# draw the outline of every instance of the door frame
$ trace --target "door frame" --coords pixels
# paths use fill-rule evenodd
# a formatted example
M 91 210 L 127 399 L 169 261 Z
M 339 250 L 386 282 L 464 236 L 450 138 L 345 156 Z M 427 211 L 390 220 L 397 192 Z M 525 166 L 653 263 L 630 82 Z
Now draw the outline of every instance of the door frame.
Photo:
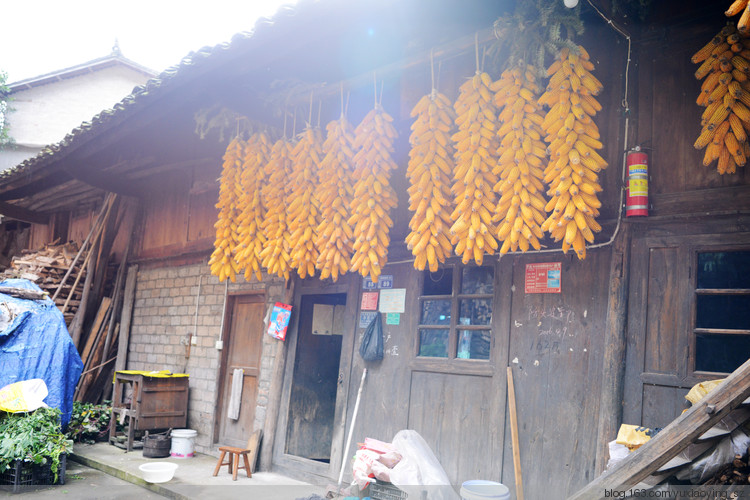
M 231 320 L 236 302 L 239 297 L 250 296 L 256 296 L 260 298 L 259 302 L 263 304 L 265 309 L 267 302 L 265 294 L 265 290 L 240 290 L 226 293 L 226 305 L 223 320 L 223 327 L 220 334 L 220 338 L 225 346 L 231 345 L 228 342 L 231 332 Z M 219 440 L 221 417 L 222 419 L 221 411 L 224 401 L 224 395 L 222 390 L 224 377 L 227 369 L 227 362 L 229 355 L 229 349 L 222 348 L 219 361 L 219 366 L 218 375 L 215 388 L 216 396 L 216 410 L 213 421 L 212 440 L 213 445 L 221 444 Z M 261 363 L 263 355 L 263 332 L 260 338 L 261 342 L 259 347 L 260 349 Z M 256 396 L 255 407 L 257 411 L 257 398 Z M 248 439 L 252 432 L 251 430 L 248 434 Z
M 287 352 L 280 403 L 280 408 L 273 447 L 273 463 L 274 469 L 293 472 L 295 476 L 305 480 L 321 477 L 330 480 L 335 479 L 341 467 L 348 411 L 348 398 L 355 340 L 355 318 L 358 307 L 357 301 L 359 297 L 357 285 L 361 282 L 361 276 L 350 273 L 339 278 L 338 283 L 323 282 L 315 278 L 299 282 L 295 288 L 291 326 L 286 341 Z M 339 379 L 337 391 L 331 450 L 331 458 L 328 464 L 285 453 L 289 406 L 296 355 L 302 295 L 324 295 L 326 294 L 347 294 L 343 323 L 343 334 L 339 367 Z

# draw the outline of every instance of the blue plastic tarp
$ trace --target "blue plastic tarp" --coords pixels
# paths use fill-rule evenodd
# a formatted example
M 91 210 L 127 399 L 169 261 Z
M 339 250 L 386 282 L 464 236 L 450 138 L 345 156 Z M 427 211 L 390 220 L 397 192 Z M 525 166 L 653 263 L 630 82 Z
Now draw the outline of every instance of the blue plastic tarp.
M 36 378 L 44 380 L 48 390 L 48 395 L 44 401 L 49 406 L 59 408 L 62 414 L 62 426 L 65 427 L 70 419 L 75 389 L 83 368 L 83 363 L 71 339 L 62 314 L 51 299 L 37 300 L 26 300 L 0 293 L 0 387 L 20 381 Z M 10 279 L 0 282 L 0 286 L 20 288 L 41 291 L 37 285 L 27 280 L 19 279 Z

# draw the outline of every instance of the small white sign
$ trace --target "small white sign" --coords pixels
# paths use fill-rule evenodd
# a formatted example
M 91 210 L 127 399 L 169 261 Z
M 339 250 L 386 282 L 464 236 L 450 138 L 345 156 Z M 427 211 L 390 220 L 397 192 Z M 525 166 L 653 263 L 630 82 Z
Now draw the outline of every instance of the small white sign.
M 380 304 L 379 311 L 382 313 L 405 313 L 405 302 L 406 288 L 400 288 L 398 289 L 382 289 L 380 292 Z

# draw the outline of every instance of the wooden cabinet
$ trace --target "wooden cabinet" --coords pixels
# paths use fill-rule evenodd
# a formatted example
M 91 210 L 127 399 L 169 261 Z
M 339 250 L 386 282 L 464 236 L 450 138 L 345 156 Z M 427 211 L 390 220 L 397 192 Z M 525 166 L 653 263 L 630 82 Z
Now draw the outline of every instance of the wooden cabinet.
M 138 373 L 117 372 L 115 376 L 112 413 L 112 420 L 120 419 L 124 423 L 128 424 L 127 442 L 126 447 L 127 451 L 132 450 L 135 431 L 186 427 L 187 421 L 188 389 L 188 376 L 156 377 Z M 116 425 L 110 425 L 110 443 L 116 444 Z M 126 391 L 127 385 L 131 389 Z

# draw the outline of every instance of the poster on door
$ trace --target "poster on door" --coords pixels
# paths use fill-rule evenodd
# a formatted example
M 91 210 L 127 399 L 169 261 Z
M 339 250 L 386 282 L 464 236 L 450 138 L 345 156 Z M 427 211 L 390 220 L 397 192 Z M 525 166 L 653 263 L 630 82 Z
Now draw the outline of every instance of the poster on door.
M 554 262 L 552 263 L 541 263 L 527 264 L 525 271 L 525 293 L 529 294 L 534 293 L 561 293 L 561 262 Z
M 276 339 L 284 341 L 286 336 L 291 314 L 292 306 L 278 302 L 273 307 L 270 318 L 267 333 Z

